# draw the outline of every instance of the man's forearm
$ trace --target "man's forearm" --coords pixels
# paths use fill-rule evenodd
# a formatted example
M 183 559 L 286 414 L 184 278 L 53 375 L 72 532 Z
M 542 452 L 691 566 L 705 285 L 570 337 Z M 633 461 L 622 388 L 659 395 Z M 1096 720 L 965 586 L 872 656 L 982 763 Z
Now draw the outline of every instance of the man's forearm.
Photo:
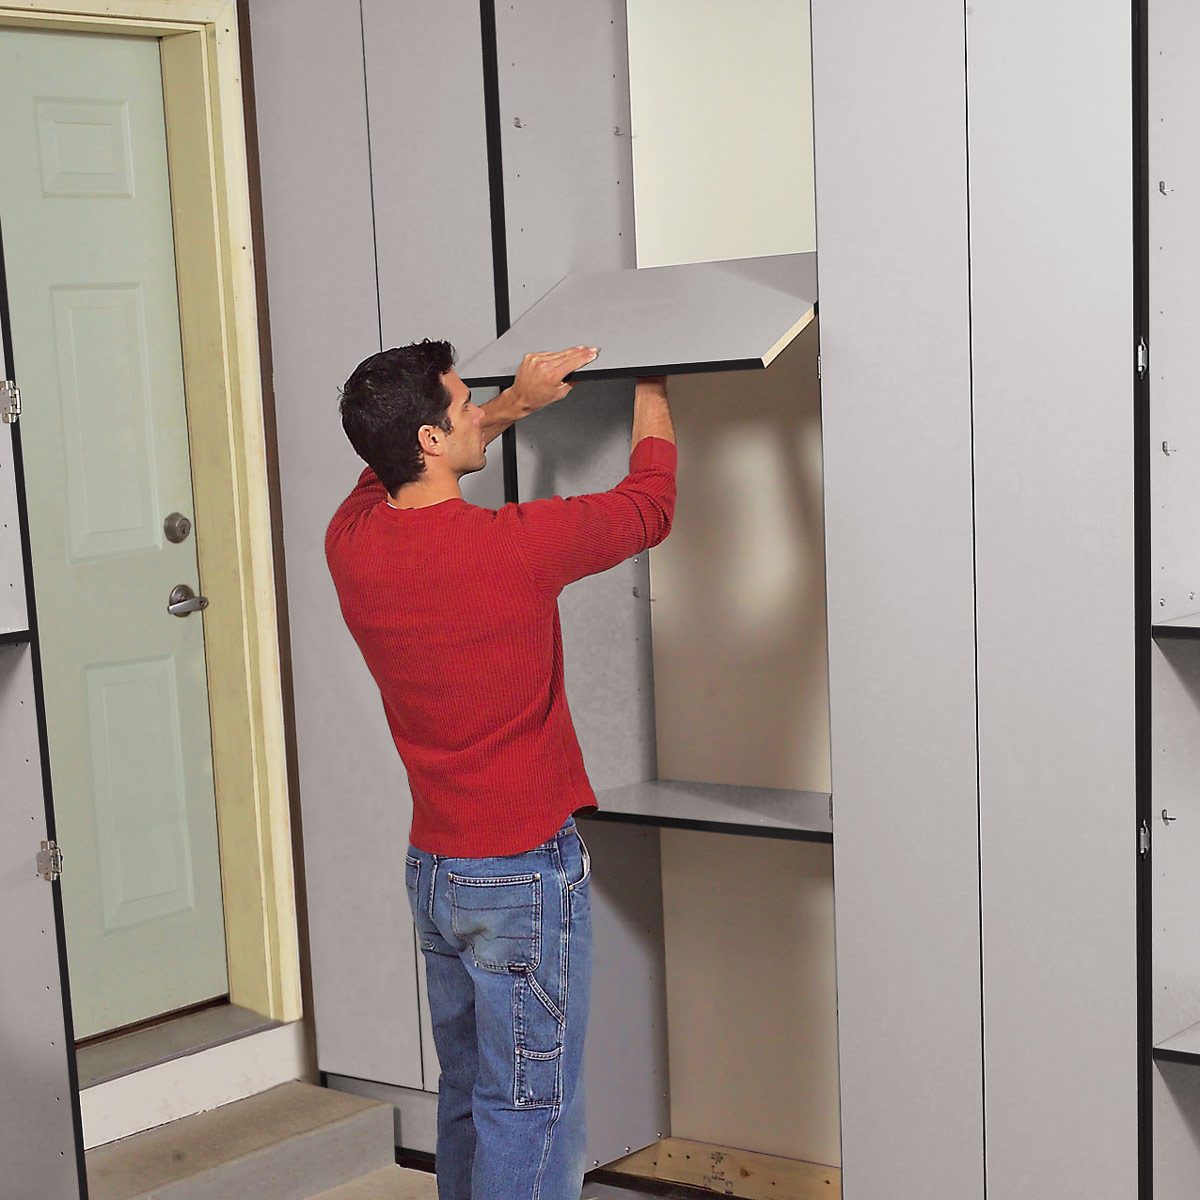
M 521 397 L 514 388 L 510 387 L 501 392 L 493 399 L 480 406 L 483 414 L 482 428 L 485 445 L 492 441 L 518 420 L 530 413 L 532 409 Z

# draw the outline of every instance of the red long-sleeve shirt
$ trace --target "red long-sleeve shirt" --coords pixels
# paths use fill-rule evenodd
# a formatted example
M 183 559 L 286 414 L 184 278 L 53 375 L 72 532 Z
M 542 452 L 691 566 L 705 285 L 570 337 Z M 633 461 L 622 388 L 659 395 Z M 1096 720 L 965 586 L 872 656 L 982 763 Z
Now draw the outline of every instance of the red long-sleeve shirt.
M 609 492 L 535 500 L 491 510 L 454 498 L 420 508 L 398 509 L 388 504 L 385 489 L 368 467 L 334 516 L 326 534 L 326 553 L 343 614 L 381 693 L 391 733 L 408 774 L 413 801 L 412 844 L 430 853 L 467 858 L 517 854 L 551 838 L 571 813 L 596 806 L 566 701 L 558 595 L 569 582 L 606 570 L 662 541 L 669 532 L 675 501 L 676 447 L 662 438 L 645 438 L 632 450 L 629 475 Z

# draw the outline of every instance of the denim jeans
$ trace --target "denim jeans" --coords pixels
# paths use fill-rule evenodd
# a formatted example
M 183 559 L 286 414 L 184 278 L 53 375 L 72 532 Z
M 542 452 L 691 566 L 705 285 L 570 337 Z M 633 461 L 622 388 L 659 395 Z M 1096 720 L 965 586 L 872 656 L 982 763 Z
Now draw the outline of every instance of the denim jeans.
M 590 857 L 572 818 L 546 843 L 516 855 L 486 858 L 436 856 L 408 845 L 405 881 L 426 966 L 434 1040 L 440 1062 L 436 1163 L 439 1200 L 579 1200 L 586 1160 L 583 1055 L 589 1005 L 591 964 Z

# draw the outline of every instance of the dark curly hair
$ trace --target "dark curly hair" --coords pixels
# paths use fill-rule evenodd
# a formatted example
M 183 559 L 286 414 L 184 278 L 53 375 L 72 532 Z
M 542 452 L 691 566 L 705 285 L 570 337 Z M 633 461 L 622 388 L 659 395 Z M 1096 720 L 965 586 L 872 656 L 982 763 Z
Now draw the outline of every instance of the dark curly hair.
M 450 397 L 440 378 L 454 365 L 455 351 L 450 342 L 427 340 L 373 354 L 357 366 L 341 390 L 339 408 L 344 431 L 357 453 L 370 466 L 390 494 L 421 477 L 425 468 L 417 433 L 422 425 L 434 425 L 448 433 L 452 430 L 448 412 Z

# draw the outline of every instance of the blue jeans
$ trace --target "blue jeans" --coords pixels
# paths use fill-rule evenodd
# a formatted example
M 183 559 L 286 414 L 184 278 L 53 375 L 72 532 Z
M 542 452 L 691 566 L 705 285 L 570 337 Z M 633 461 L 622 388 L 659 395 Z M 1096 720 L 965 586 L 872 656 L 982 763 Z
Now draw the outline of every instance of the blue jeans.
M 591 965 L 590 858 L 571 817 L 553 838 L 521 854 L 488 858 L 457 858 L 430 854 L 408 845 L 405 880 L 426 965 L 433 1033 L 440 1064 L 436 1166 L 439 1200 L 579 1200 L 586 1155 L 583 1073 L 583 1052 L 589 1005 Z

